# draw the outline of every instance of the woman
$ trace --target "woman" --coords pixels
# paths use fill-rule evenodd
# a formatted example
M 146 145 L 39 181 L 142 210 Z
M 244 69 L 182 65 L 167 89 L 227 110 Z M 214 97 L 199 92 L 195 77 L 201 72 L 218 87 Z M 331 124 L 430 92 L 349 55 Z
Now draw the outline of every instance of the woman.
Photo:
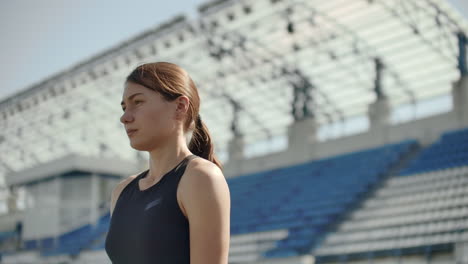
M 149 152 L 149 169 L 121 181 L 113 191 L 111 199 L 111 220 L 105 243 L 105 250 L 113 264 L 185 264 L 227 264 L 230 234 L 230 192 L 219 161 L 214 155 L 210 135 L 199 114 L 200 100 L 196 86 L 185 70 L 177 65 L 165 61 L 140 65 L 126 78 L 121 106 L 124 112 L 120 119 L 124 126 L 128 135 L 131 147 L 137 150 Z M 186 134 L 191 131 L 191 140 L 187 147 Z

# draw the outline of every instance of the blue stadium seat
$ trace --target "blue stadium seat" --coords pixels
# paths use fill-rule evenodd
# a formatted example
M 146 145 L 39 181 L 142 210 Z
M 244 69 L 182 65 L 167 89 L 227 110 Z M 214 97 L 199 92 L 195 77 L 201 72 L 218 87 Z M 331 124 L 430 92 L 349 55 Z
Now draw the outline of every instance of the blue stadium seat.
M 416 173 L 420 173 L 451 168 L 468 165 L 468 128 L 464 128 L 462 129 L 454 130 L 443 133 L 437 141 L 427 148 L 406 168 L 399 173 L 400 176 L 410 175 Z
M 296 165 L 228 179 L 232 198 L 231 235 L 236 235 L 269 230 L 286 229 L 290 231 L 287 237 L 277 241 L 275 247 L 262 253 L 265 258 L 273 258 L 299 255 L 310 250 L 327 230 L 327 226 L 337 221 L 354 202 L 374 184 L 406 153 L 417 144 L 416 140 L 406 140 L 401 142 L 380 147 L 349 153 Z
M 299 255 L 310 250 L 327 231 L 327 227 L 336 222 L 349 210 L 350 206 L 358 201 L 395 163 L 417 143 L 415 140 L 406 140 L 401 142 L 370 149 L 344 154 L 291 166 L 251 174 L 227 179 L 230 188 L 232 200 L 231 227 L 231 235 L 246 234 L 256 232 L 284 229 L 289 230 L 287 238 L 277 240 L 274 247 L 262 253 L 265 258 L 274 258 Z M 86 225 L 60 236 L 58 246 L 50 248 L 50 242 L 42 243 L 41 252 L 43 256 L 66 254 L 76 255 L 82 250 L 104 250 L 105 237 L 109 226 L 110 214 L 108 213 L 100 218 L 96 226 Z M 31 248 L 37 246 L 32 242 L 26 246 Z

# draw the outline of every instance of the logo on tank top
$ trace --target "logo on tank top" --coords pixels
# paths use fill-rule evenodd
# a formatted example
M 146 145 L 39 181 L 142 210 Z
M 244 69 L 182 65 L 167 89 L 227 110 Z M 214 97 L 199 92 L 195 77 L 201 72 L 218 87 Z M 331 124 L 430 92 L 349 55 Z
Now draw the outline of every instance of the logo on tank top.
M 144 210 L 146 211 L 147 210 L 159 204 L 162 200 L 162 198 L 158 198 L 152 201 L 147 204 Z

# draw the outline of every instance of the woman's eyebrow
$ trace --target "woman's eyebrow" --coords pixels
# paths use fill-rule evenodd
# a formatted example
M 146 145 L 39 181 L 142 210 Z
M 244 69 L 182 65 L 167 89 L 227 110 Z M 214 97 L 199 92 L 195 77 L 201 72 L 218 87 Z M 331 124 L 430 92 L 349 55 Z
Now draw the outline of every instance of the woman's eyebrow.
M 142 94 L 144 93 L 136 93 L 132 95 L 131 95 L 126 99 L 129 100 L 130 100 L 137 95 Z M 121 105 L 124 105 L 124 101 L 123 102 L 122 100 Z

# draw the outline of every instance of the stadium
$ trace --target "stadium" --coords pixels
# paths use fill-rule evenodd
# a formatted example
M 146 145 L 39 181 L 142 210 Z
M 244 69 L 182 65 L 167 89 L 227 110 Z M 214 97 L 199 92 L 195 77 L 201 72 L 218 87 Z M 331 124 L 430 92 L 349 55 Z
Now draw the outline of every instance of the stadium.
M 187 69 L 199 89 L 203 103 L 200 111 L 213 136 L 216 153 L 223 162 L 232 200 L 229 264 L 396 263 L 468 263 L 468 113 L 467 20 L 444 0 L 339 0 L 319 1 L 297 0 L 220 0 L 198 5 L 198 17 L 193 19 L 180 15 L 79 63 L 0 101 L 0 173 L 3 180 L 2 198 L 5 209 L 0 215 L 0 263 L 17 264 L 49 263 L 56 264 L 90 264 L 111 263 L 103 249 L 110 219 L 109 204 L 112 190 L 120 180 L 146 168 L 148 157 L 131 148 L 119 118 L 122 110 L 119 105 L 125 76 L 136 66 L 146 62 L 171 61 Z

